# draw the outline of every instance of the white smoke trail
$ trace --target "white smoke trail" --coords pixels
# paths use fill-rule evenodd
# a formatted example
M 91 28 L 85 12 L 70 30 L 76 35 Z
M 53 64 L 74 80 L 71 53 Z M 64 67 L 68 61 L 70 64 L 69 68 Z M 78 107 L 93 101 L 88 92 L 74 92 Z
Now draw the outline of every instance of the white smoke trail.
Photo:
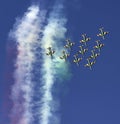
M 55 82 L 58 70 L 63 72 L 63 74 L 66 67 L 66 63 L 62 60 L 61 61 L 59 57 L 61 54 L 63 49 L 62 42 L 60 42 L 64 39 L 66 30 L 65 26 L 66 22 L 66 20 L 64 17 L 60 17 L 61 11 L 61 6 L 56 6 L 58 7 L 55 7 L 48 20 L 48 23 L 43 33 L 43 37 L 41 43 L 42 53 L 43 57 L 42 72 L 42 88 L 40 89 L 42 93 L 41 105 L 40 114 L 40 124 L 59 124 L 60 122 L 59 118 L 57 115 L 58 104 L 57 106 L 56 103 L 56 102 L 52 94 L 52 88 Z M 48 47 L 52 47 L 55 51 L 55 55 L 54 55 L 53 59 L 49 56 L 46 55 L 46 52 L 48 52 Z
M 10 37 L 14 38 L 16 41 L 17 45 L 17 49 L 18 53 L 15 64 L 16 69 L 14 72 L 15 83 L 12 88 L 12 95 L 11 95 L 13 102 L 13 106 L 11 116 L 12 120 L 12 124 L 31 124 L 33 120 L 32 109 L 32 103 L 34 104 L 32 100 L 33 90 L 34 83 L 32 80 L 33 73 L 32 75 L 33 63 L 34 63 L 36 58 L 35 57 L 36 44 L 38 43 L 39 35 L 41 31 L 41 27 L 40 22 L 41 24 L 42 19 L 40 16 L 39 6 L 32 5 L 34 6 L 29 7 L 27 12 L 24 15 L 22 19 L 18 20 L 16 24 L 15 25 L 14 30 L 10 32 Z

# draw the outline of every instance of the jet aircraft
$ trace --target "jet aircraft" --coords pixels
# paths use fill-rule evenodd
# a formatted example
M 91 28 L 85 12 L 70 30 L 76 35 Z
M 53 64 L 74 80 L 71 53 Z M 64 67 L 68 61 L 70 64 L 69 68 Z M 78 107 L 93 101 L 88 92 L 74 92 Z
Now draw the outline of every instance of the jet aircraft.
M 92 70 L 92 66 L 96 63 L 94 62 L 96 61 L 90 62 L 90 58 L 88 58 L 87 61 L 88 62 L 85 66 L 85 67 L 89 67 L 90 69 L 91 70 Z
M 63 47 L 67 48 L 71 49 L 71 48 L 75 43 L 70 41 L 70 39 L 68 39 L 66 40 L 67 44 Z
M 77 53 L 75 56 L 74 54 L 74 58 L 73 62 L 77 64 L 77 66 L 79 66 L 79 62 L 83 59 L 81 58 L 76 57 L 79 55 Z
M 86 36 L 86 34 L 82 34 L 82 38 L 84 39 L 80 40 L 80 43 L 84 43 L 86 47 L 87 44 L 85 44 L 89 41 L 90 41 L 91 38 Z
M 53 57 L 53 55 L 55 52 L 56 51 L 52 50 L 52 47 L 48 47 L 47 50 L 48 48 L 48 53 L 47 51 L 46 55 Z
M 99 53 L 95 53 L 95 50 L 91 50 L 92 55 L 88 58 L 92 58 L 95 59 L 101 54 Z
M 66 53 L 64 49 L 63 52 L 63 56 L 60 56 L 60 59 L 64 59 L 66 62 L 66 60 L 69 56 L 70 55 Z
M 83 45 L 78 47 L 80 47 L 80 50 L 77 52 L 83 55 L 89 50 L 87 48 L 83 48 Z
M 97 34 L 98 37 L 102 37 L 103 41 L 105 39 L 105 35 L 106 35 L 110 32 L 104 31 L 102 30 L 105 28 L 101 27 L 103 28 L 99 28 L 100 32 L 101 33 Z
M 99 50 L 100 53 L 101 49 L 104 45 L 105 44 L 99 43 L 101 41 L 99 40 L 96 41 L 97 45 L 95 46 L 94 47 L 94 48 Z

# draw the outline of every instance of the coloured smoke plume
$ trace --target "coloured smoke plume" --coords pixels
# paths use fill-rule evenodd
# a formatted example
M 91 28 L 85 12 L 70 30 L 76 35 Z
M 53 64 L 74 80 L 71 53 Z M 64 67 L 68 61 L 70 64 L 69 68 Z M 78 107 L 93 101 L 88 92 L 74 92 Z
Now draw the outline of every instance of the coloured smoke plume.
M 11 124 L 32 124 L 33 120 L 32 110 L 32 106 L 34 103 L 34 101 L 32 101 L 33 89 L 34 83 L 32 80 L 33 73 L 32 75 L 33 64 L 36 58 L 35 57 L 36 48 L 41 30 L 41 23 L 42 17 L 41 19 L 40 14 L 39 7 L 34 5 L 30 7 L 29 7 L 27 12 L 26 12 L 22 18 L 23 19 L 18 19 L 16 25 L 15 23 L 14 28 L 10 33 L 10 37 L 14 39 L 17 45 L 17 53 L 18 51 L 17 57 L 15 63 L 15 67 L 14 76 L 15 82 L 13 86 L 12 87 L 12 91 L 11 95 L 13 102 L 13 106 L 11 114 Z
M 68 65 L 67 62 L 64 61 L 59 58 L 62 54 L 63 47 L 62 43 L 64 39 L 65 41 L 65 37 L 66 27 L 65 29 L 66 20 L 63 16 L 62 11 L 62 6 L 55 6 L 48 19 L 48 23 L 45 27 L 44 31 L 43 32 L 43 37 L 41 42 L 42 54 L 42 75 L 41 79 L 42 83 L 42 88 L 41 86 L 40 91 L 42 94 L 41 104 L 40 115 L 40 124 L 59 124 L 60 122 L 58 110 L 60 108 L 58 108 L 59 106 L 56 100 L 56 99 L 52 93 L 53 87 L 55 83 L 57 83 L 59 82 L 55 80 L 59 77 L 62 78 L 60 74 L 66 73 L 68 68 L 67 69 Z M 48 47 L 53 47 L 51 48 L 55 50 L 55 54 L 54 54 L 52 59 L 51 56 L 47 56 L 46 54 L 48 51 Z

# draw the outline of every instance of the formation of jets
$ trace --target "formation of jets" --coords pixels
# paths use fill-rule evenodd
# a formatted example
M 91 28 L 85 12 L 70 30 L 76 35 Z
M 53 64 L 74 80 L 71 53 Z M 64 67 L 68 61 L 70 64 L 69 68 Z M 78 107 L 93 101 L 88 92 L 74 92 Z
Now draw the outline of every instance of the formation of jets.
M 105 38 L 105 35 L 109 33 L 108 31 L 103 31 L 104 28 L 102 27 L 103 28 L 99 28 L 100 32 L 101 33 L 97 34 L 98 37 L 102 37 L 104 41 Z
M 56 51 L 51 49 L 53 48 L 51 47 L 46 48 L 48 49 L 48 53 L 47 51 L 46 55 L 53 57 L 53 55 L 55 52 Z
M 92 40 L 91 39 L 89 36 L 88 38 L 86 34 L 82 34 L 82 38 L 84 39 L 80 40 L 80 43 L 84 43 L 86 47 L 88 41 Z
M 88 38 L 86 34 L 83 34 L 81 35 L 82 39 L 79 44 L 81 44 L 77 47 L 79 47 L 78 52 L 77 50 L 76 54 L 73 55 L 73 63 L 75 63 L 78 67 L 79 65 L 79 63 L 84 59 L 85 59 L 86 56 L 88 56 L 86 60 L 87 61 L 86 64 L 84 64 L 85 67 L 89 67 L 90 70 L 92 70 L 92 67 L 96 62 L 97 57 L 101 55 L 100 54 L 102 47 L 104 47 L 104 44 L 99 40 L 94 41 L 96 42 L 96 44 L 93 48 L 92 46 L 92 50 L 88 50 L 91 48 L 87 48 L 90 46 L 87 45 L 88 41 L 92 40 L 91 39 L 89 36 Z M 76 44 L 69 39 L 64 40 L 66 41 L 66 44 L 64 45 L 64 49 L 61 54 L 63 55 L 59 56 L 60 59 L 66 61 L 67 61 L 68 57 L 71 55 L 70 52 L 72 48 L 72 47 Z M 105 28 L 101 27 L 103 28 L 99 28 L 100 32 L 101 33 L 97 34 L 98 37 L 102 37 L 103 41 L 105 38 L 105 37 L 109 32 L 102 30 Z M 48 48 L 48 52 L 45 54 L 52 57 L 50 58 L 53 58 L 53 56 L 55 52 L 56 51 L 51 48 L 53 47 L 48 47 L 47 50 Z M 88 55 L 87 52 L 88 53 L 90 53 L 89 57 Z
M 91 70 L 92 70 L 92 66 L 95 64 L 95 60 L 91 62 L 90 61 L 90 60 L 91 59 L 87 58 L 87 64 L 85 64 L 85 67 L 89 67 L 90 69 Z
M 90 57 L 88 58 L 92 59 L 91 58 L 95 59 L 101 54 L 99 53 L 95 53 L 95 50 L 91 50 L 91 54 L 92 53 Z
M 80 53 L 82 55 L 83 55 L 89 50 L 87 48 L 83 48 L 83 45 L 79 46 L 80 48 L 81 49 L 77 52 Z
M 72 43 L 70 39 L 67 39 L 66 41 L 66 45 L 63 47 L 70 49 L 71 51 L 71 47 L 75 44 L 73 41 Z
M 77 64 L 77 66 L 79 66 L 79 62 L 83 59 L 81 58 L 76 57 L 79 55 L 77 53 L 75 56 L 74 54 L 74 58 L 73 62 Z
M 63 55 L 59 57 L 61 58 L 59 59 L 64 59 L 66 61 L 70 54 L 67 54 L 65 50 L 63 50 Z
M 99 50 L 100 53 L 101 49 L 104 45 L 104 44 L 100 43 L 100 40 L 99 40 L 96 41 L 97 45 L 95 46 L 94 47 L 94 48 Z

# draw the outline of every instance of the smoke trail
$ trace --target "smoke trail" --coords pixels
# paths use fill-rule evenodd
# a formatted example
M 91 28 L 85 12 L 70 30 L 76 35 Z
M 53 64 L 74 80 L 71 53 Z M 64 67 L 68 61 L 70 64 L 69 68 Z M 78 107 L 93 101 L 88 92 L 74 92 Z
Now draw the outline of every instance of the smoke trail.
M 42 17 L 41 19 L 40 14 L 39 7 L 34 5 L 30 7 L 29 6 L 28 10 L 24 15 L 22 19 L 18 20 L 14 27 L 13 31 L 10 32 L 10 37 L 15 39 L 16 41 L 18 54 L 16 60 L 15 64 L 16 70 L 15 68 L 14 75 L 15 83 L 12 88 L 12 92 L 11 95 L 13 102 L 13 106 L 11 116 L 12 124 L 31 124 L 33 120 L 32 109 L 32 104 L 34 104 L 34 101 L 32 101 L 33 90 L 34 82 L 32 81 L 33 73 L 32 75 L 33 64 L 35 61 L 35 53 L 37 44 L 39 37 L 40 32 L 41 34 L 41 27 L 40 23 L 42 22 Z
M 53 86 L 56 81 L 56 79 L 59 75 L 60 73 L 57 72 L 65 73 L 67 69 L 67 63 L 65 63 L 62 59 L 61 61 L 59 57 L 61 54 L 63 49 L 62 42 L 60 42 L 64 39 L 66 30 L 65 26 L 66 22 L 66 20 L 62 15 L 62 11 L 61 13 L 62 6 L 55 6 L 53 10 L 50 14 L 50 16 L 48 19 L 48 23 L 44 30 L 43 35 L 42 41 L 41 42 L 42 54 L 43 58 L 42 67 L 42 79 L 41 77 L 42 83 L 42 87 L 40 90 L 42 93 L 41 105 L 40 114 L 40 124 L 59 124 L 60 122 L 59 118 L 57 114 L 58 107 L 57 102 L 53 96 L 52 91 Z M 49 57 L 51 56 L 45 56 L 48 49 L 46 48 L 51 47 L 55 50 L 55 54 L 53 58 Z

